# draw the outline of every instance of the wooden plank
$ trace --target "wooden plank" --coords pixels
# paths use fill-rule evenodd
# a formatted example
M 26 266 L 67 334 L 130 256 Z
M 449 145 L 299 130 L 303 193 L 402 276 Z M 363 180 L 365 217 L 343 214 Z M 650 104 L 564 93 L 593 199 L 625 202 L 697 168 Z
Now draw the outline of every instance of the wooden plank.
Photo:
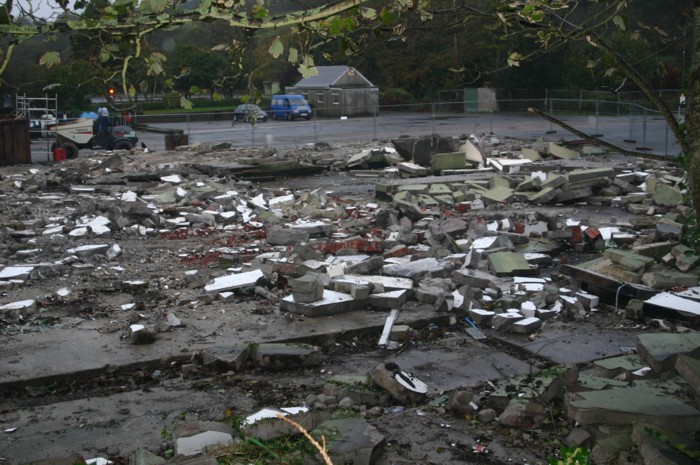
M 29 134 L 29 122 L 24 119 L 11 119 L 0 119 L 0 166 L 8 166 L 18 164 L 27 164 L 31 163 L 31 148 Z

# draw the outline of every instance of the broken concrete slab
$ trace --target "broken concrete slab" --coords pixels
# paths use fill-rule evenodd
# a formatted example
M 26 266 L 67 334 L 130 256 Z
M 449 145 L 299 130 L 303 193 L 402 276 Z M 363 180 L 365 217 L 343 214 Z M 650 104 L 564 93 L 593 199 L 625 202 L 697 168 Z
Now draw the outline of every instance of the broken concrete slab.
M 254 286 L 260 278 L 264 276 L 263 272 L 258 269 L 251 271 L 223 276 L 216 278 L 210 282 L 204 287 L 204 291 L 208 293 L 214 293 L 239 289 L 249 286 Z
M 547 148 L 548 148 L 547 152 L 554 157 L 559 159 L 572 160 L 577 159 L 580 157 L 579 153 L 570 149 L 563 147 L 552 142 L 549 142 Z
M 359 309 L 363 305 L 362 301 L 356 300 L 349 294 L 328 290 L 324 290 L 322 299 L 310 303 L 298 302 L 294 301 L 294 295 L 290 295 L 284 298 L 280 302 L 280 310 L 292 313 L 300 314 L 308 316 L 325 316 L 348 312 Z
M 680 354 L 684 354 L 696 357 L 700 356 L 700 333 L 696 332 L 691 332 L 682 334 L 672 334 L 662 333 L 642 334 L 638 335 L 637 349 L 639 354 L 643 357 L 652 369 L 657 373 L 665 372 L 673 368 L 676 362 L 676 356 Z
M 383 450 L 385 438 L 376 428 L 368 423 L 361 416 L 344 416 L 338 415 L 327 420 L 320 424 L 311 434 L 319 440 L 323 435 L 331 461 L 338 464 L 350 463 L 360 465 L 370 465 L 376 462 Z
M 652 297 L 644 302 L 643 309 L 645 315 L 683 321 L 687 322 L 694 325 L 700 324 L 700 303 L 679 296 L 668 292 L 663 292 Z

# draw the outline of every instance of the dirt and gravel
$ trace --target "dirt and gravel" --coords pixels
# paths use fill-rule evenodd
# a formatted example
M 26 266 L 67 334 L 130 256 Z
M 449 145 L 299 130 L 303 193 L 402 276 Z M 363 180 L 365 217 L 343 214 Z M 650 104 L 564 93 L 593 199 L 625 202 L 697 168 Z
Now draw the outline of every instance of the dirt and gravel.
M 93 155 L 55 165 L 13 166 L 0 169 L 0 215 L 3 225 L 0 259 L 4 266 L 35 265 L 28 277 L 4 284 L 0 304 L 35 299 L 39 311 L 21 320 L 0 320 L 2 388 L 0 392 L 0 463 L 19 464 L 65 456 L 104 457 L 124 465 L 134 450 L 141 447 L 166 457 L 171 450 L 170 432 L 187 420 L 225 421 L 227 410 L 243 416 L 263 407 L 302 405 L 318 394 L 329 377 L 335 374 L 364 374 L 383 361 L 397 361 L 427 382 L 437 380 L 424 404 L 372 414 L 360 408 L 367 420 L 386 436 L 386 445 L 377 465 L 442 463 L 543 464 L 557 453 L 572 425 L 560 400 L 546 406 L 547 418 L 522 429 L 482 422 L 475 414 L 458 414 L 446 408 L 443 395 L 458 388 L 472 391 L 480 401 L 479 409 L 489 408 L 489 375 L 465 371 L 476 348 L 501 378 L 554 365 L 549 359 L 497 338 L 476 342 L 467 333 L 465 323 L 453 318 L 450 325 L 427 304 L 410 303 L 405 313 L 435 318 L 415 331 L 396 351 L 375 346 L 385 312 L 367 312 L 373 323 L 364 330 L 332 329 L 334 323 L 282 312 L 277 301 L 265 299 L 248 289 L 225 301 L 204 297 L 201 285 L 225 272 L 225 266 L 238 267 L 273 248 L 265 243 L 265 229 L 277 219 L 266 219 L 262 227 L 232 223 L 227 227 L 212 227 L 205 222 L 185 228 L 153 223 L 152 212 L 118 211 L 115 200 L 134 192 L 145 203 L 158 204 L 161 218 L 172 219 L 201 212 L 217 201 L 201 187 L 216 182 L 218 193 L 235 190 L 241 198 L 292 192 L 298 197 L 318 189 L 324 192 L 330 204 L 363 208 L 370 202 L 386 205 L 373 197 L 378 176 L 355 176 L 341 169 L 342 162 L 367 145 L 329 146 L 323 155 L 336 161 L 328 172 L 310 177 L 285 178 L 263 183 L 203 174 L 193 166 L 222 163 L 242 158 L 281 157 L 272 148 Z M 233 341 L 301 340 L 317 343 L 323 352 L 322 366 L 271 373 L 254 367 L 238 372 L 217 370 L 199 364 L 196 355 L 207 347 Z M 622 222 L 629 214 L 616 208 L 582 205 L 560 207 L 498 206 L 480 214 L 508 217 L 534 214 L 561 215 L 599 225 L 611 219 Z M 617 331 L 626 338 L 655 328 L 626 320 L 623 313 L 605 305 L 583 322 L 552 321 L 541 331 L 561 330 L 593 335 L 602 329 Z M 129 326 L 137 322 L 155 324 L 172 313 L 185 324 L 160 334 L 151 347 L 130 345 Z M 91 229 L 79 237 L 70 234 L 83 220 L 98 214 L 129 219 L 103 237 Z M 77 256 L 68 249 L 91 243 L 119 244 L 118 255 Z M 182 175 L 185 193 L 166 206 L 163 176 Z M 377 233 L 369 215 L 364 220 L 344 225 L 344 231 L 367 236 Z M 285 152 L 281 158 L 303 160 L 318 157 L 318 152 L 305 147 Z M 269 290 L 280 298 L 290 291 L 284 282 L 270 283 Z M 81 366 L 82 357 L 89 358 L 93 352 L 104 352 L 96 366 Z M 574 262 L 594 256 L 566 250 L 567 261 Z M 630 163 L 602 156 L 588 164 Z M 558 262 L 542 274 L 556 277 Z M 59 230 L 43 234 L 55 224 Z M 495 354 L 508 359 L 500 364 Z

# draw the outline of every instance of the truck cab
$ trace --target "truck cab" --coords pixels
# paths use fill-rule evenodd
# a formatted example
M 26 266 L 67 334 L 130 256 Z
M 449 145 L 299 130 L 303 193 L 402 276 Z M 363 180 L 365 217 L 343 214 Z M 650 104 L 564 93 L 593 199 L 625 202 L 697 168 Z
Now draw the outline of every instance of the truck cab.
M 294 94 L 281 94 L 272 96 L 270 111 L 273 119 L 278 120 L 276 119 L 294 120 L 298 118 L 303 118 L 307 120 L 310 120 L 312 116 L 312 108 L 302 95 Z

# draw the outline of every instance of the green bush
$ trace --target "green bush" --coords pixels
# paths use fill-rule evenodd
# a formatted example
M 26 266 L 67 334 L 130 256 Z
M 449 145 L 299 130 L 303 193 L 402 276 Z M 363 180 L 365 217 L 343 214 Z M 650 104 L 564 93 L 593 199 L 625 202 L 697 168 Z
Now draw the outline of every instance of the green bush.
M 391 88 L 384 91 L 380 92 L 379 98 L 380 102 L 380 105 L 403 105 L 412 104 L 416 102 L 415 97 L 409 92 L 402 89 L 396 88 Z

